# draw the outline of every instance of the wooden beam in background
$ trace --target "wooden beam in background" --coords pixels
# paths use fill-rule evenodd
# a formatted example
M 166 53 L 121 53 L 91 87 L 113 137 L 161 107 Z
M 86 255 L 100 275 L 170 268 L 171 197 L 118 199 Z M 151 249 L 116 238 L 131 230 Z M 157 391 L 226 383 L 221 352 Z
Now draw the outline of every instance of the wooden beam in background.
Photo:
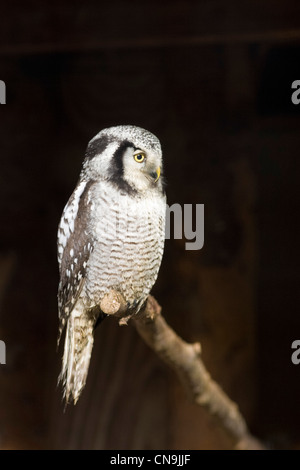
M 139 41 L 127 39 L 122 40 L 98 41 L 79 42 L 45 43 L 35 44 L 31 43 L 27 43 L 15 45 L 8 45 L 0 46 L 0 55 L 12 56 L 13 55 L 25 55 L 55 53 L 71 53 L 115 49 L 128 49 L 182 47 L 187 47 L 211 45 L 226 45 L 260 43 L 269 44 L 289 42 L 300 43 L 300 28 L 299 30 L 281 31 L 274 31 L 255 33 L 217 35 L 210 35 L 172 38 L 154 37 L 146 37 L 139 40 Z
M 228 1 L 214 0 L 205 3 L 198 0 L 176 0 L 170 1 L 146 0 L 142 2 L 123 0 L 113 0 L 109 2 L 92 0 L 82 3 L 63 0 L 59 2 L 37 1 L 32 0 L 18 4 L 9 2 L 1 6 L 0 54 L 5 55 L 62 52 L 72 52 L 103 49 L 140 48 L 247 43 L 293 41 L 300 41 L 300 3 L 293 0 L 263 0 Z

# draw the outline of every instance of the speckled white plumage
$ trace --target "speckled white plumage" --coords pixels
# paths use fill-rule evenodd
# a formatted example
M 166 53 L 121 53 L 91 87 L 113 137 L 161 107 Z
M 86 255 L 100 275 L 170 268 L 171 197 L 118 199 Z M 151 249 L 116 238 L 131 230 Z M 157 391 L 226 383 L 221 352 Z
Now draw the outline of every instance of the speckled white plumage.
M 164 240 L 165 207 L 162 203 L 161 195 L 151 194 L 146 198 L 131 198 L 117 191 L 106 182 L 102 181 L 93 187 L 93 199 L 97 199 L 98 203 L 91 218 L 91 223 L 94 227 L 94 235 L 95 239 L 93 252 L 90 257 L 88 265 L 92 267 L 87 273 L 85 287 L 80 295 L 87 300 L 87 307 L 98 304 L 109 289 L 119 290 L 129 305 L 145 300 L 157 277 L 163 252 Z
M 64 210 L 58 232 L 58 257 L 60 269 L 59 301 L 60 335 L 66 324 L 66 332 L 63 365 L 60 377 L 64 387 L 64 394 L 67 401 L 71 399 L 76 403 L 85 384 L 93 343 L 93 334 L 94 326 L 101 313 L 99 307 L 102 298 L 112 289 L 120 291 L 126 301 L 131 314 L 137 313 L 147 298 L 156 280 L 161 262 L 164 246 L 166 202 L 158 167 L 162 168 L 162 157 L 160 143 L 154 135 L 143 129 L 132 126 L 118 126 L 101 131 L 89 143 L 78 184 Z M 138 162 L 134 157 L 134 153 L 142 152 L 145 160 Z

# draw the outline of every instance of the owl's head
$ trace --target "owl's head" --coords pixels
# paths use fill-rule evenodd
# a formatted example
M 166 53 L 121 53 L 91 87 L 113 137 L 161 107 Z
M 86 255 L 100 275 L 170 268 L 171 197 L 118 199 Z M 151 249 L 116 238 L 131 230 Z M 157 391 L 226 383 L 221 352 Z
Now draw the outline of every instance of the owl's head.
M 146 130 L 135 126 L 125 125 L 104 129 L 91 140 L 88 145 L 83 166 L 82 177 L 96 180 L 103 179 L 110 182 L 121 190 L 132 195 L 145 192 L 150 190 L 163 192 L 162 177 L 162 153 L 159 140 L 153 134 Z

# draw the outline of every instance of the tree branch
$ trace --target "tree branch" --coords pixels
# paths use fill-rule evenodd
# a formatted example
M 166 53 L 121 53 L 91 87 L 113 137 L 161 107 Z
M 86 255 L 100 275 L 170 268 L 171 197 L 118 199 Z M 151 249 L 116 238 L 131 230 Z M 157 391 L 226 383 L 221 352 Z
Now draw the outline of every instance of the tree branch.
M 164 361 L 176 372 L 193 402 L 203 407 L 216 420 L 233 442 L 235 449 L 261 450 L 265 448 L 262 443 L 250 434 L 245 421 L 238 408 L 237 404 L 230 400 L 217 383 L 213 381 L 201 358 L 201 348 L 200 343 L 190 344 L 181 339 L 168 325 L 161 315 L 161 308 L 153 296 L 149 296 L 145 307 L 136 315 L 128 315 L 125 302 L 119 292 L 111 291 L 101 303 L 100 307 L 107 315 L 115 315 L 120 318 L 119 323 L 126 324 L 131 319 L 141 337 L 158 355 Z

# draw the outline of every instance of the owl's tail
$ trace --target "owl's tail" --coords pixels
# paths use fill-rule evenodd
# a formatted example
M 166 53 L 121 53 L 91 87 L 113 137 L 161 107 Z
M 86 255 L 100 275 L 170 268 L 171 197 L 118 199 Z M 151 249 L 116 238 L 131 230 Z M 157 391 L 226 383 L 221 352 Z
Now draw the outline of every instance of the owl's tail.
M 89 318 L 85 315 L 76 316 L 76 309 L 74 309 L 67 321 L 66 330 L 64 349 L 62 368 L 58 381 L 63 383 L 64 395 L 66 403 L 73 401 L 75 405 L 85 385 L 87 377 L 90 361 L 94 340 L 94 319 Z

